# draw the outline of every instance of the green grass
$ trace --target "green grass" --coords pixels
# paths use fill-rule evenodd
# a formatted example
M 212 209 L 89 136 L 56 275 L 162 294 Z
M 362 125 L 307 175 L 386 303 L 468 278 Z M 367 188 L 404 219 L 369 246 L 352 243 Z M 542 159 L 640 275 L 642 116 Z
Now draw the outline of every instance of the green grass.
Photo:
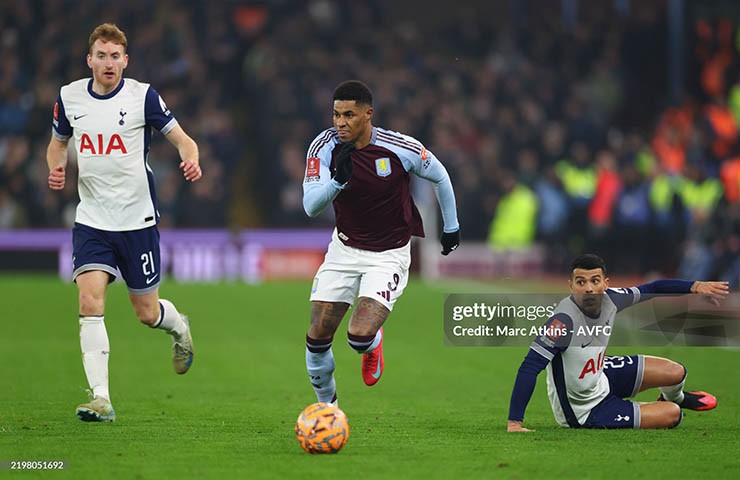
M 106 322 L 111 343 L 111 391 L 118 418 L 114 424 L 86 424 L 75 419 L 74 407 L 85 400 L 86 383 L 80 359 L 75 287 L 50 277 L 0 277 L 2 316 L 0 333 L 0 460 L 66 460 L 64 472 L 0 472 L 0 478 L 105 478 L 144 479 L 179 478 L 490 478 L 735 478 L 740 469 L 737 413 L 740 405 L 739 351 L 718 348 L 610 349 L 610 353 L 649 353 L 679 360 L 689 368 L 688 386 L 714 392 L 720 400 L 718 409 L 706 413 L 687 412 L 680 428 L 666 431 L 590 431 L 562 429 L 556 425 L 547 402 L 543 375 L 527 411 L 526 425 L 537 430 L 530 434 L 506 434 L 505 427 L 509 397 L 515 374 L 527 348 L 461 348 L 443 346 L 442 313 L 444 293 L 457 291 L 451 282 L 434 288 L 412 281 L 386 325 L 386 370 L 381 383 L 370 389 L 361 382 L 359 357 L 345 344 L 344 325 L 334 344 L 341 406 L 351 423 L 349 444 L 338 455 L 312 456 L 301 451 L 292 431 L 299 410 L 316 400 L 304 370 L 304 336 L 308 321 L 308 283 L 193 285 L 164 284 L 160 292 L 191 316 L 197 356 L 192 371 L 181 377 L 171 372 L 169 338 L 136 323 L 124 289 L 118 282 L 109 289 Z M 656 392 L 644 392 L 638 399 L 654 400 Z

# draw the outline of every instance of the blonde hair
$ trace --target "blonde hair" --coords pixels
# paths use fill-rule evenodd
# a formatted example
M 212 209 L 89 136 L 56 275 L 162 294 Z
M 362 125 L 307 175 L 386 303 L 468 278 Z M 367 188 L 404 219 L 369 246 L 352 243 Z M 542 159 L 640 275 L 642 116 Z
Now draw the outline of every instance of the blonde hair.
M 125 33 L 117 27 L 117 25 L 110 23 L 105 23 L 96 27 L 91 34 L 89 38 L 89 45 L 90 53 L 92 53 L 92 47 L 96 40 L 100 39 L 104 42 L 110 42 L 123 46 L 125 54 L 127 47 L 127 39 Z

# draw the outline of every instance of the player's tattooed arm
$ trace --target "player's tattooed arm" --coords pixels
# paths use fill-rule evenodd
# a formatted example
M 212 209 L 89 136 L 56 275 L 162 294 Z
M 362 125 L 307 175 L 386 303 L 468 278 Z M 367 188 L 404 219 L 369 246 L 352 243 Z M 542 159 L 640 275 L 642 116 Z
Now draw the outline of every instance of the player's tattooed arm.
M 360 297 L 356 308 L 352 316 L 350 326 L 350 331 L 356 335 L 371 335 L 378 331 L 385 321 L 390 313 L 387 307 L 375 300 L 367 297 Z
M 331 302 L 313 301 L 311 307 L 311 323 L 308 335 L 314 338 L 326 338 L 332 336 L 340 324 L 350 305 L 342 302 Z

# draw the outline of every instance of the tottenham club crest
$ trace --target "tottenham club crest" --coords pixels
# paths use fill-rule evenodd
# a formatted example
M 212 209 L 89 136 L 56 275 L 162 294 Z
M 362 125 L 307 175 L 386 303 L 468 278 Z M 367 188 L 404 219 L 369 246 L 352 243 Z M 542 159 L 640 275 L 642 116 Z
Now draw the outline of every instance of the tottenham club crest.
M 380 158 L 375 160 L 376 169 L 376 173 L 381 177 L 388 177 L 391 173 L 391 164 L 389 158 Z

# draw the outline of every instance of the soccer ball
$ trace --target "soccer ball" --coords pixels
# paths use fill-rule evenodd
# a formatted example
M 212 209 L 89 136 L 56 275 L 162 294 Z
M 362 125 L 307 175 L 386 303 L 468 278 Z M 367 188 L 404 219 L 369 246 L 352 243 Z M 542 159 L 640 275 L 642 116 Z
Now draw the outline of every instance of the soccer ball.
M 320 402 L 308 406 L 302 411 L 297 420 L 295 428 L 296 436 L 302 448 L 307 452 L 312 454 L 327 453 L 336 453 L 345 445 L 349 437 L 350 429 L 346 415 L 337 407 L 328 403 Z

